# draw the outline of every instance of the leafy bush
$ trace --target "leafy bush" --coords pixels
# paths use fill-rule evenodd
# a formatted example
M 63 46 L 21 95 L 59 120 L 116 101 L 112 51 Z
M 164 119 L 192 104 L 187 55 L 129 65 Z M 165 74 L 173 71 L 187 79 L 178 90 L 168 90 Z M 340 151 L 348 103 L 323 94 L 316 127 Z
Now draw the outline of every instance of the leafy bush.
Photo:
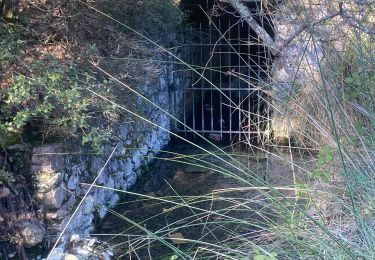
M 0 169 L 0 185 L 7 184 L 5 185 L 10 185 L 14 183 L 15 181 L 15 180 L 12 174 L 9 172 L 2 169 Z
M 11 136 L 20 135 L 27 129 L 32 129 L 41 138 L 57 138 L 85 136 L 83 143 L 94 143 L 94 146 L 99 147 L 101 141 L 109 138 L 107 134 L 95 128 L 94 121 L 100 118 L 104 120 L 107 107 L 93 98 L 87 89 L 91 89 L 101 93 L 108 92 L 109 80 L 99 84 L 88 72 L 81 69 L 73 61 L 59 62 L 51 56 L 43 58 L 38 58 L 29 64 L 29 71 L 22 73 L 14 69 L 12 77 L 7 79 L 7 85 L 1 89 L 2 104 L 0 108 L 1 117 L 0 128 L 0 133 L 3 137 L 1 141 L 1 146 L 6 146 L 12 143 Z M 0 56 L 1 64 L 11 64 L 18 58 L 21 36 L 19 32 L 10 30 L 1 32 L 4 37 L 0 42 L 2 49 L 7 50 Z M 19 142 L 18 138 L 14 138 L 13 142 Z
M 177 30 L 181 22 L 184 18 L 183 14 L 176 3 L 171 0 L 147 0 L 141 1 L 139 0 L 135 1 L 131 0 L 121 1 L 109 1 L 101 0 L 97 2 L 100 10 L 140 32 L 152 37 L 159 39 L 164 35 L 161 34 L 167 34 Z

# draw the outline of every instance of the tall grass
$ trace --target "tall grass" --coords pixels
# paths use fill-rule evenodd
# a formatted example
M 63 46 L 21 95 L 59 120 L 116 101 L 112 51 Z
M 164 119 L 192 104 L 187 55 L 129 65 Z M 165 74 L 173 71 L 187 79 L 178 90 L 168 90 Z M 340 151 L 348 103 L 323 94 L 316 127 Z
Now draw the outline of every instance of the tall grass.
M 134 203 L 141 201 L 148 207 L 157 207 L 161 210 L 140 222 L 114 210 L 109 211 L 126 223 L 126 229 L 116 233 L 109 240 L 115 249 L 121 248 L 119 258 L 144 259 L 294 259 L 302 258 L 345 259 L 375 259 L 375 210 L 374 119 L 375 53 L 374 36 L 367 35 L 362 32 L 342 30 L 348 45 L 343 53 L 328 47 L 327 57 L 318 63 L 319 81 L 305 77 L 299 88 L 292 88 L 283 99 L 275 95 L 269 105 L 289 122 L 297 120 L 298 128 L 284 148 L 275 143 L 268 144 L 272 149 L 252 147 L 267 158 L 267 163 L 276 165 L 270 173 L 283 178 L 277 170 L 288 169 L 289 182 L 280 183 L 271 177 L 265 178 L 251 168 L 256 164 L 245 164 L 237 154 L 233 154 L 207 140 L 204 145 L 176 136 L 202 152 L 197 154 L 170 153 L 169 157 L 161 159 L 188 166 L 196 166 L 213 173 L 215 178 L 230 179 L 229 186 L 198 194 L 182 192 L 171 185 L 172 194 L 160 197 L 153 194 L 140 194 L 128 191 L 116 190 L 129 196 Z M 97 98 L 102 99 L 150 124 L 149 120 L 92 91 Z M 192 64 L 188 64 L 163 47 L 159 47 L 195 73 L 201 74 Z M 310 38 L 312 49 L 318 52 L 317 35 L 311 29 Z M 117 23 L 153 44 L 157 44 L 119 21 Z M 112 77 L 121 85 L 128 87 L 103 69 L 96 65 L 100 71 Z M 111 189 L 94 183 L 91 187 Z M 270 80 L 262 84 L 272 85 L 272 74 Z M 115 19 L 97 10 L 101 14 L 115 21 Z M 165 111 L 172 120 L 179 120 Z M 149 223 L 159 224 L 152 228 Z M 215 87 L 208 79 L 199 75 Z M 142 96 L 146 102 L 153 102 Z

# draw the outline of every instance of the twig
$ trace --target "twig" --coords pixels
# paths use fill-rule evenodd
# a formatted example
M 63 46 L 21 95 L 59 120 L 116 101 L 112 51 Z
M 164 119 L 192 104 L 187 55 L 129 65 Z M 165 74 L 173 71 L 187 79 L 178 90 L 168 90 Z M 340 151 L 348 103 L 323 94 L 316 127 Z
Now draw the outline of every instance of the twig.
M 370 29 L 366 27 L 349 14 L 348 10 L 343 7 L 343 3 L 339 3 L 339 10 L 325 16 L 319 19 L 312 22 L 306 22 L 299 26 L 292 34 L 288 36 L 285 40 L 275 41 L 265 29 L 256 21 L 251 13 L 241 0 L 229 0 L 225 2 L 229 2 L 256 33 L 275 56 L 278 56 L 284 48 L 290 44 L 293 40 L 305 30 L 313 27 L 319 24 L 321 24 L 338 16 L 348 20 L 350 22 L 349 25 L 367 34 L 371 35 L 375 35 L 375 30 Z
M 262 26 L 257 23 L 253 16 L 248 9 L 244 4 L 242 4 L 240 0 L 228 0 L 230 4 L 234 7 L 241 16 L 249 25 L 263 41 L 265 45 L 266 45 L 270 48 L 272 52 L 276 50 L 277 46 L 276 42 L 275 42 L 269 34 Z

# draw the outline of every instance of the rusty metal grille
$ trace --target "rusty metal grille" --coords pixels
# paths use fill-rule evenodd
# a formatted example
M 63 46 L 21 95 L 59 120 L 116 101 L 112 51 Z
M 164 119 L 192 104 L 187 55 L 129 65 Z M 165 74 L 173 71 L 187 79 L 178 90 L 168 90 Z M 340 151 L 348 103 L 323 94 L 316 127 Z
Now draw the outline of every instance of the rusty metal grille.
M 267 84 L 271 62 L 271 56 L 268 50 L 246 24 L 242 22 L 231 24 L 230 20 L 223 22 L 218 19 L 217 23 L 210 22 L 208 27 L 191 28 L 188 32 L 184 33 L 184 44 L 179 47 L 188 53 L 189 58 L 187 62 L 192 65 L 199 74 L 190 69 L 188 80 L 189 84 L 182 89 L 175 89 L 172 109 L 176 116 L 180 118 L 183 124 L 175 123 L 174 130 L 183 136 L 196 138 L 196 132 L 214 140 L 241 141 L 254 144 L 260 144 L 269 134 L 269 120 L 270 116 L 269 99 L 264 88 Z M 174 73 L 186 72 L 186 65 L 176 65 Z M 182 105 L 175 104 L 177 92 L 182 96 Z

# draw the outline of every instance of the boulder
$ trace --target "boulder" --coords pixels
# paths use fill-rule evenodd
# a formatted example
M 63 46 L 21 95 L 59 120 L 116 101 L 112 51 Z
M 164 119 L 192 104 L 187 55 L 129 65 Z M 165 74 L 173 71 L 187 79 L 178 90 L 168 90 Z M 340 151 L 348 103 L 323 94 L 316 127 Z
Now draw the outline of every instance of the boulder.
M 42 204 L 48 208 L 59 209 L 61 206 L 66 197 L 66 192 L 65 185 L 61 184 L 59 187 L 51 189 L 50 191 L 44 192 L 37 192 L 36 195 L 37 200 Z
M 64 168 L 64 161 L 63 148 L 61 144 L 54 144 L 52 145 L 37 147 L 33 148 L 32 153 L 31 162 L 32 166 L 31 167 L 31 171 L 35 173 L 38 172 L 57 172 Z
M 46 233 L 45 227 L 42 224 L 38 223 L 34 223 L 30 221 L 23 221 L 20 225 L 20 234 L 23 240 L 23 243 L 25 247 L 29 248 L 41 243 Z

